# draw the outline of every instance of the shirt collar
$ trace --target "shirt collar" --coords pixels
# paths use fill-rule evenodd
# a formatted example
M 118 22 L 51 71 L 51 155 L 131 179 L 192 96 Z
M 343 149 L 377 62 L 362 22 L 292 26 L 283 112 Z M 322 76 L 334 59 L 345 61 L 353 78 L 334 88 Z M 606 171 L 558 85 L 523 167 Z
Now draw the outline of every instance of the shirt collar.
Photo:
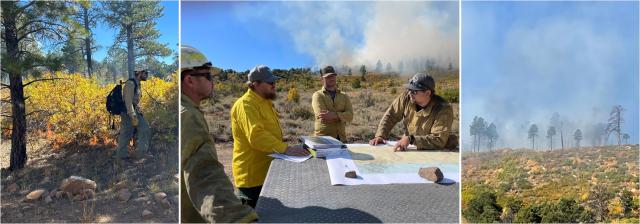
M 247 91 L 248 97 L 252 99 L 254 99 L 261 103 L 265 103 L 270 105 L 272 104 L 271 100 L 266 99 L 261 96 L 258 94 L 253 90 L 249 88 Z
M 181 93 L 181 105 L 184 107 L 192 107 L 198 109 L 196 110 L 200 110 L 199 105 L 195 104 L 188 96 L 183 93 Z

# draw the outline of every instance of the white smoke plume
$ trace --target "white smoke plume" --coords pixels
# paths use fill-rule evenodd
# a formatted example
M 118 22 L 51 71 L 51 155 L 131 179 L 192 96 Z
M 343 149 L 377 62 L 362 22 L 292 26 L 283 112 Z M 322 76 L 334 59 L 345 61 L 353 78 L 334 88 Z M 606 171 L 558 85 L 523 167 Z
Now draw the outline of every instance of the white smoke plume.
M 344 65 L 356 68 L 364 64 L 368 70 L 372 70 L 379 59 L 385 67 L 388 62 L 396 71 L 401 61 L 405 70 L 410 70 L 412 63 L 417 64 L 429 60 L 442 67 L 450 66 L 458 68 L 458 2 L 307 2 L 282 2 L 280 7 L 266 6 L 262 8 L 256 6 L 252 11 L 253 16 L 273 19 L 276 25 L 289 33 L 297 50 L 310 55 L 314 58 L 317 67 L 331 64 L 340 69 Z M 260 16 L 267 14 L 275 16 Z

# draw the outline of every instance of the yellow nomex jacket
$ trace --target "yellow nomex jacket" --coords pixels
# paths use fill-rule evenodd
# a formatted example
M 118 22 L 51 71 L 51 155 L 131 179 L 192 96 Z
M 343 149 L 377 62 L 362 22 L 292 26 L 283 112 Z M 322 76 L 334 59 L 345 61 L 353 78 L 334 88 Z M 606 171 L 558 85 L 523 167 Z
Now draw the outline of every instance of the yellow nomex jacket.
M 324 88 L 314 93 L 312 97 L 312 106 L 315 116 L 315 136 L 331 136 L 344 142 L 347 138 L 345 128 L 346 124 L 352 121 L 353 117 L 353 112 L 352 105 L 348 96 L 340 91 L 336 91 L 335 98 L 332 99 L 331 93 Z M 318 117 L 322 111 L 336 112 L 340 120 L 332 123 L 323 123 Z
M 271 101 L 263 98 L 250 89 L 246 93 L 235 102 L 231 110 L 231 121 L 232 133 L 234 141 L 233 151 L 232 168 L 235 186 L 243 188 L 262 186 L 271 162 L 273 158 L 267 156 L 273 152 L 284 153 L 288 145 L 283 142 L 283 134 L 279 122 L 278 115 Z

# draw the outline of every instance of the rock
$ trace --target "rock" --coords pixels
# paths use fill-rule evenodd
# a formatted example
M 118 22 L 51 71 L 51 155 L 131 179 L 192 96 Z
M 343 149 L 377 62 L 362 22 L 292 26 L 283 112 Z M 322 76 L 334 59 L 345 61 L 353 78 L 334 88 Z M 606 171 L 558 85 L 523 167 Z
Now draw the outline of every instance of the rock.
M 138 193 L 138 197 L 146 197 L 146 193 L 142 191 L 141 191 Z
M 142 217 L 145 219 L 149 219 L 152 218 L 153 214 L 151 211 L 145 209 L 142 213 Z
M 83 195 L 79 194 L 77 196 L 76 194 L 73 198 L 73 201 L 80 201 L 84 199 Z
M 345 177 L 350 178 L 357 178 L 357 175 L 355 171 L 349 171 L 345 173 Z
M 149 199 L 146 197 L 139 197 L 135 199 L 134 198 L 134 202 L 143 202 L 143 203 L 147 201 Z
M 119 191 L 118 194 L 117 199 L 123 202 L 124 202 L 128 201 L 132 194 L 131 193 L 128 189 L 123 189 Z
M 84 192 L 85 189 L 90 189 L 95 191 L 97 187 L 97 186 L 96 182 L 92 181 L 92 180 L 77 176 L 71 176 L 63 181 L 59 188 L 62 191 L 68 192 L 74 195 L 80 194 Z
M 47 203 L 51 203 L 53 201 L 50 195 L 47 195 L 45 198 L 45 202 Z
M 441 171 L 438 167 L 428 167 L 426 168 L 420 168 L 418 173 L 419 173 L 420 176 L 425 179 L 433 182 L 436 183 L 440 182 L 443 178 L 443 175 Z
M 166 209 L 167 209 L 171 208 L 171 204 L 167 198 L 166 198 L 161 201 L 160 202 L 161 206 Z
M 128 184 L 127 180 L 123 180 L 115 184 L 115 186 L 114 186 L 116 190 L 118 190 L 126 188 Z
M 17 184 L 18 183 L 13 183 L 7 187 L 7 191 L 13 193 L 18 191 L 19 189 L 19 188 Z
M 180 176 L 177 172 L 174 176 L 175 181 L 179 182 L 179 180 Z
M 166 193 L 162 192 L 157 192 L 159 193 L 154 194 L 155 199 L 159 202 L 160 202 L 167 197 Z
M 37 200 L 41 198 L 46 192 L 46 190 L 44 189 L 38 189 L 36 190 L 35 190 L 26 195 L 25 200 L 25 202 L 32 202 Z
M 6 179 L 7 182 L 12 182 L 14 178 L 13 176 L 9 175 Z

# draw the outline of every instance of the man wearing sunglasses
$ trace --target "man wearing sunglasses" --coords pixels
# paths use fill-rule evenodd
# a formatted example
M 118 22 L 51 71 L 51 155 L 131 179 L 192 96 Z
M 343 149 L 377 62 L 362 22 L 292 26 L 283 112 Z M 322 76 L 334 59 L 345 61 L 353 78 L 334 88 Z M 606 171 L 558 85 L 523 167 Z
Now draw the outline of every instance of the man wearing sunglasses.
M 316 136 L 331 136 L 343 142 L 347 139 L 345 128 L 346 124 L 352 121 L 353 117 L 353 109 L 348 95 L 337 89 L 337 74 L 332 66 L 327 66 L 321 70 L 321 77 L 323 85 L 322 89 L 315 92 L 312 97 L 312 107 L 316 118 L 314 123 Z
M 126 111 L 121 114 L 121 127 L 118 139 L 118 144 L 114 158 L 125 159 L 129 158 L 128 151 L 128 146 L 130 141 L 135 135 L 136 139 L 136 148 L 132 156 L 135 159 L 141 158 L 147 151 L 149 145 L 150 135 L 150 131 L 149 126 L 142 114 L 139 105 L 141 98 L 141 81 L 146 81 L 148 77 L 148 72 L 145 70 L 139 70 L 134 72 L 135 77 L 126 81 L 123 86 L 122 95 Z
M 251 207 L 242 204 L 241 200 L 236 197 L 232 183 L 224 171 L 224 167 L 218 160 L 213 137 L 205 120 L 203 112 L 200 108 L 200 102 L 213 96 L 214 90 L 213 76 L 222 72 L 219 68 L 213 67 L 203 54 L 193 47 L 181 45 L 181 104 L 180 108 L 181 124 L 180 136 L 181 140 L 181 211 L 181 221 L 185 223 L 197 223 L 210 222 L 214 223 L 251 222 L 258 217 Z
M 289 146 L 283 140 L 282 130 L 279 123 L 278 114 L 273 105 L 273 101 L 276 97 L 276 81 L 280 78 L 273 74 L 267 66 L 259 65 L 250 70 L 247 83 L 249 88 L 245 94 L 236 101 L 231 109 L 231 125 L 234 142 L 233 157 L 233 174 L 235 185 L 239 190 L 239 197 L 247 204 L 255 208 L 270 164 L 273 159 L 267 155 L 274 153 L 280 153 L 295 156 L 303 156 L 309 153 L 300 145 Z
M 416 73 L 405 86 L 407 90 L 398 96 L 387 110 L 379 124 L 375 137 L 368 142 L 372 145 L 384 144 L 395 124 L 402 121 L 404 126 L 404 132 L 402 136 L 394 147 L 394 151 L 405 151 L 410 144 L 416 145 L 419 150 L 426 149 L 444 149 L 447 145 L 453 119 L 453 111 L 450 104 L 441 97 L 435 94 L 435 81 L 431 76 L 423 73 Z

